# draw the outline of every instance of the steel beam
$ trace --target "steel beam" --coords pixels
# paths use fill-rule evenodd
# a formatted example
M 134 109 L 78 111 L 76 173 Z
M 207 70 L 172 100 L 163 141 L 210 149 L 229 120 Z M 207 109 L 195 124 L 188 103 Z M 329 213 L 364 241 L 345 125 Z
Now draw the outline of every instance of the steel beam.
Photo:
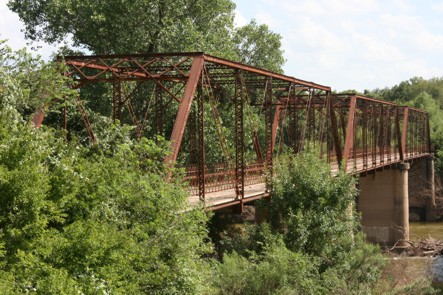
M 206 61 L 226 66 L 234 69 L 246 71 L 257 74 L 262 76 L 280 80 L 287 82 L 296 84 L 310 87 L 327 91 L 331 91 L 330 87 L 302 80 L 292 77 L 280 74 L 275 73 L 270 71 L 255 67 L 240 63 L 209 55 L 205 54 L 204 58 Z
M 246 91 L 241 72 L 237 72 L 236 76 L 235 93 L 235 102 L 234 100 L 235 108 L 235 152 L 236 164 L 235 168 L 236 190 L 236 199 L 240 200 L 240 209 L 242 212 L 242 204 L 244 196 L 245 174 L 244 154 L 245 150 L 244 143 L 244 119 L 243 108 L 245 92 Z
M 40 128 L 41 125 L 45 115 L 45 113 L 44 111 L 40 109 L 36 109 L 33 116 L 32 121 L 32 122 L 37 129 Z
M 327 98 L 329 101 L 329 114 L 331 126 L 332 130 L 331 130 L 333 137 L 334 142 L 334 146 L 339 167 L 342 165 L 343 155 L 342 153 L 341 142 L 339 135 L 339 133 L 337 121 L 335 113 L 334 104 L 335 100 L 330 91 L 327 94 Z
M 401 145 L 400 154 L 400 158 L 403 162 L 405 160 L 406 152 L 406 146 L 407 148 L 406 142 L 407 138 L 408 120 L 409 109 L 408 107 L 404 107 L 403 120 L 403 125 L 402 129 L 401 142 L 400 147 Z
M 173 128 L 171 136 L 171 154 L 165 157 L 165 163 L 170 164 L 174 164 L 177 158 L 178 153 L 189 114 L 193 99 L 196 89 L 203 67 L 204 61 L 203 56 L 195 56 L 192 64 L 188 81 L 187 81 L 185 90 L 182 98 L 180 104 L 176 118 Z
M 343 168 L 346 173 L 347 169 L 348 164 L 347 164 L 354 141 L 354 126 L 355 118 L 356 104 L 357 98 L 354 94 L 351 98 L 349 107 L 348 120 L 347 122 L 345 142 L 343 153 L 343 157 L 344 163 Z
M 272 135 L 271 148 L 272 154 L 274 151 L 277 134 L 277 130 L 279 125 L 280 119 L 280 115 L 283 108 L 283 106 L 282 105 L 278 105 L 276 108 L 274 115 L 272 126 Z

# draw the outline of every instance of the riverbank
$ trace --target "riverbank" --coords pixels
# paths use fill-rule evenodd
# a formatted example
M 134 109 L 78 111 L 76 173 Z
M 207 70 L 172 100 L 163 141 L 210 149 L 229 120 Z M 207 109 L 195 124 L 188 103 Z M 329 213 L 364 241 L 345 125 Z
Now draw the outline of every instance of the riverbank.
M 443 223 L 439 222 L 433 223 L 415 222 L 410 224 L 410 239 L 409 246 L 402 254 L 396 254 L 389 250 L 386 254 L 389 258 L 389 263 L 385 268 L 382 281 L 388 282 L 392 286 L 405 286 L 416 285 L 415 290 L 421 290 L 420 294 L 426 294 L 426 291 L 432 281 L 432 286 L 443 294 Z

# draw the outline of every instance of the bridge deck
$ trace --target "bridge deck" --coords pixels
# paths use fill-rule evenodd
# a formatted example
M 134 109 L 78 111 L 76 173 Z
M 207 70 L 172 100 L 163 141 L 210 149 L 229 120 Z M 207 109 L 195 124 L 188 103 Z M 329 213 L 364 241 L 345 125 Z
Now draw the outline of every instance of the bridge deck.
M 350 174 L 359 174 L 367 172 L 371 172 L 380 169 L 387 168 L 394 164 L 401 162 L 398 152 L 382 157 L 377 157 L 377 161 L 373 162 L 368 160 L 365 165 L 363 157 L 348 160 L 347 171 Z M 205 207 L 211 210 L 215 210 L 226 207 L 232 206 L 240 203 L 240 201 L 236 195 L 235 189 L 227 189 L 225 190 L 205 193 Z M 248 185 L 245 186 L 245 192 L 243 202 L 245 203 L 268 196 L 269 195 L 266 191 L 266 186 L 264 182 L 256 184 Z M 192 207 L 200 203 L 198 195 L 191 195 L 188 200 Z M 409 155 L 407 160 L 410 161 L 416 158 L 425 157 L 431 155 L 428 153 L 417 153 L 414 155 Z M 338 164 L 338 163 L 331 163 L 331 172 L 334 176 L 339 171 Z

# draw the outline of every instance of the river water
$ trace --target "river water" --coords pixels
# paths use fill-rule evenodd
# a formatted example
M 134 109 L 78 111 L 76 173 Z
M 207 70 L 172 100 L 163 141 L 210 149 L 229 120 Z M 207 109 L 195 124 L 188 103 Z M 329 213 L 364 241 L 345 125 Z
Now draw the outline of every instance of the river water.
M 429 223 L 419 222 L 412 222 L 409 224 L 410 232 L 410 240 L 416 241 L 422 238 L 427 238 L 431 237 L 439 240 L 443 240 L 443 222 L 438 222 L 434 223 L 428 222 Z M 431 259 L 431 272 L 433 276 L 435 281 L 443 283 L 443 256 L 439 256 Z

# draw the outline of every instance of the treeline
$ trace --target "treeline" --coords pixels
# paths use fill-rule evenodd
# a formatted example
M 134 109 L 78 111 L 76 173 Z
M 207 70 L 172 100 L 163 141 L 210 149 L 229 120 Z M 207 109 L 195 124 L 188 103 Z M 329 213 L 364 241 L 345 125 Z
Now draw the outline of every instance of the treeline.
M 436 169 L 440 177 L 443 177 L 443 78 L 432 78 L 428 80 L 418 77 L 414 77 L 390 88 L 376 89 L 370 91 L 366 90 L 363 94 L 385 100 L 397 102 L 398 104 L 405 105 L 425 110 L 429 113 L 430 127 L 431 144 L 434 145 L 436 157 Z

